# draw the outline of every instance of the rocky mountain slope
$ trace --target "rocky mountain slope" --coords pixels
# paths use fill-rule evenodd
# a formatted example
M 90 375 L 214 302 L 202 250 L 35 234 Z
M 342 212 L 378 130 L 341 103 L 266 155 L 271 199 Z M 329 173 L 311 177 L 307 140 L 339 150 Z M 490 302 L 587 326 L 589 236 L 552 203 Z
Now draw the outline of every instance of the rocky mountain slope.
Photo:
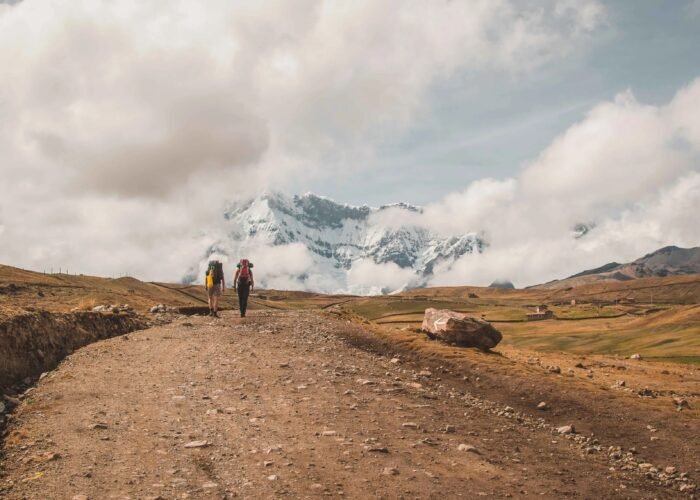
M 254 262 L 264 259 L 284 259 L 286 268 L 276 275 L 270 273 L 267 267 L 260 285 L 290 289 L 310 289 L 326 292 L 385 293 L 424 284 L 436 265 L 442 262 L 455 260 L 465 254 L 482 251 L 486 244 L 474 233 L 441 237 L 422 227 L 408 224 L 386 223 L 388 215 L 393 220 L 404 220 L 421 211 L 420 207 L 402 203 L 377 208 L 345 205 L 311 194 L 290 197 L 277 193 L 266 193 L 255 199 L 232 204 L 225 212 L 226 230 L 213 242 L 200 262 L 187 273 L 184 282 L 193 282 L 199 280 L 207 261 L 214 256 L 229 262 L 229 266 L 245 253 Z M 405 278 L 401 283 L 370 290 L 353 287 L 351 272 L 360 268 L 372 273 L 372 265 L 389 265 L 388 269 L 400 271 Z
M 552 281 L 536 287 L 545 288 L 565 288 L 601 282 L 616 282 L 632 280 L 640 278 L 675 276 L 693 274 L 700 274 L 700 247 L 696 247 L 687 249 L 674 246 L 667 246 L 629 263 L 622 264 L 615 262 L 609 263 L 597 268 L 575 274 L 565 279 Z

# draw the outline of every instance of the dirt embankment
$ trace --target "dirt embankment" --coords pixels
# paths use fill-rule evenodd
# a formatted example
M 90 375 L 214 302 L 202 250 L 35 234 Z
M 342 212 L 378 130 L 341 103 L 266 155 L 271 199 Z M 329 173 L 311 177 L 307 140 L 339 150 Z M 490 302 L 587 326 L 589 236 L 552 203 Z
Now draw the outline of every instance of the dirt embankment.
M 87 312 L 65 313 L 53 313 L 42 311 L 22 313 L 0 321 L 0 393 L 27 378 L 33 379 L 42 373 L 55 368 L 66 355 L 81 347 L 96 341 L 144 328 L 147 324 L 144 319 L 132 315 L 106 314 Z

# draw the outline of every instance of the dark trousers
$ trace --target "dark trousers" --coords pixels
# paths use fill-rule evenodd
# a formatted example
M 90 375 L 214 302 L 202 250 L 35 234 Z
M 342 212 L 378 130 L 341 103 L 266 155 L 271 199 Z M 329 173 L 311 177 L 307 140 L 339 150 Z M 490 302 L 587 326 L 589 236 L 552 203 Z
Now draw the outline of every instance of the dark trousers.
M 237 291 L 239 299 L 239 304 L 240 312 L 241 316 L 245 316 L 247 308 L 248 299 L 250 292 L 251 287 L 250 283 L 243 283 L 239 282 L 237 285 Z

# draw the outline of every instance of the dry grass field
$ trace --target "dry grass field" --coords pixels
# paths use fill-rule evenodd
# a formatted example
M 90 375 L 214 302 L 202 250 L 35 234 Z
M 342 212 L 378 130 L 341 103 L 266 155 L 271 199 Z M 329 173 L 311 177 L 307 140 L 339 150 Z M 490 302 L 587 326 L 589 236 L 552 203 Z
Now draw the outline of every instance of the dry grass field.
M 588 285 L 569 290 L 528 289 L 514 290 L 472 287 L 420 289 L 389 297 L 359 298 L 344 305 L 349 311 L 382 326 L 387 331 L 410 331 L 420 327 L 424 310 L 429 307 L 450 309 L 471 314 L 495 323 L 504 335 L 503 345 L 550 352 L 568 352 L 578 354 L 608 354 L 624 356 L 638 353 L 648 358 L 678 362 L 700 363 L 700 276 L 693 275 L 679 277 L 642 279 L 629 282 Z M 539 321 L 526 321 L 528 312 L 533 312 L 538 305 L 546 305 L 554 313 L 555 319 Z
M 514 290 L 480 287 L 448 287 L 412 290 L 398 295 L 371 297 L 336 296 L 304 292 L 261 290 L 251 296 L 251 309 L 293 310 L 298 309 L 324 309 L 335 305 L 354 317 L 370 321 L 387 333 L 419 329 L 425 309 L 431 307 L 457 310 L 494 322 L 504 335 L 502 345 L 551 352 L 568 352 L 578 354 L 610 354 L 624 356 L 639 353 L 647 358 L 679 362 L 700 363 L 700 275 L 690 275 L 670 278 L 650 278 L 618 283 L 599 283 L 566 290 L 537 288 Z M 144 282 L 130 277 L 112 279 L 99 277 L 38 273 L 0 265 L 0 314 L 10 315 L 17 311 L 32 308 L 63 313 L 72 309 L 87 310 L 99 304 L 129 304 L 142 313 L 159 302 L 174 307 L 207 306 L 203 286 Z M 538 305 L 547 305 L 557 319 L 526 322 L 528 312 L 533 312 Z M 234 291 L 228 289 L 221 304 L 224 309 L 235 309 L 237 300 Z
M 9 266 L 0 265 L 0 315 L 27 308 L 32 308 L 56 312 L 67 312 L 76 308 L 80 310 L 89 310 L 98 305 L 107 304 L 128 304 L 140 312 L 144 312 L 154 305 L 163 304 L 174 307 L 207 306 L 207 297 L 203 286 L 147 282 L 143 282 L 131 277 L 112 278 L 64 274 L 46 274 L 23 270 Z M 250 295 L 250 309 L 277 309 L 316 308 L 346 300 L 341 296 L 330 296 L 303 292 L 266 291 Z M 237 297 L 232 289 L 226 289 L 221 302 L 222 309 L 232 309 L 237 307 Z

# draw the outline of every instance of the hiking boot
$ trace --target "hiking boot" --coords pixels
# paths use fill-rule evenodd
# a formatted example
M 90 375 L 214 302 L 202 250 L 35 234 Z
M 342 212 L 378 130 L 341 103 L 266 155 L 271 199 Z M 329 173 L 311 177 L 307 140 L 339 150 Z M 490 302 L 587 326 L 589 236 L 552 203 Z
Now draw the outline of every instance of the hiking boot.
M 217 318 L 219 317 L 217 311 L 213 311 L 212 315 L 213 317 L 217 317 Z

